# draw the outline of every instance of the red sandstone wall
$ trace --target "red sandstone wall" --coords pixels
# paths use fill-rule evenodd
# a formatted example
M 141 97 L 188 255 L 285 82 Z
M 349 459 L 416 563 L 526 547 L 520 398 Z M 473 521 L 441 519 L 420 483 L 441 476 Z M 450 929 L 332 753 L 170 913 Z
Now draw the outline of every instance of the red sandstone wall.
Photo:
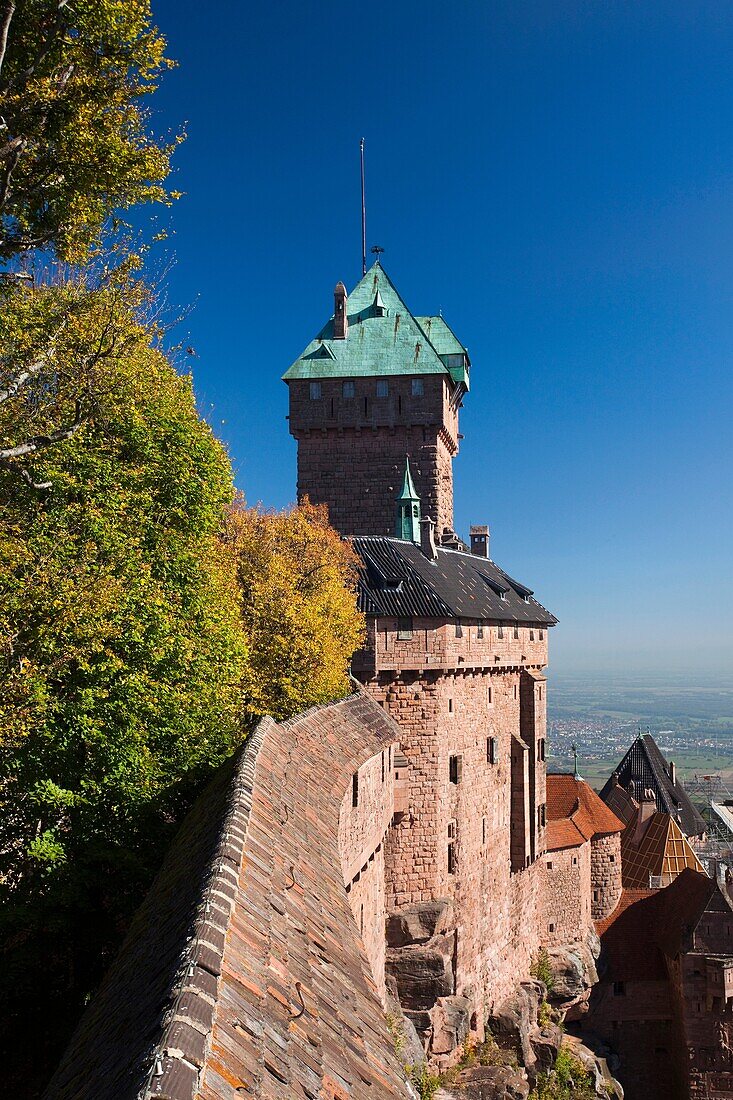
M 544 942 L 548 947 L 583 940 L 592 925 L 591 910 L 591 842 L 576 847 L 547 852 L 544 863 L 546 873 L 544 887 Z
M 479 624 L 474 620 L 461 620 L 459 633 L 455 621 L 438 621 L 434 619 L 413 618 L 413 637 L 409 640 L 398 640 L 396 619 L 381 618 L 369 622 L 368 649 L 361 652 L 354 661 L 354 668 L 372 671 L 400 671 L 405 669 L 475 667 L 499 669 L 505 666 L 524 666 L 539 670 L 546 666 L 548 659 L 548 628 L 533 625 L 485 625 L 482 629 L 483 637 L 479 636 Z M 544 730 L 546 723 L 546 686 L 537 695 L 538 730 Z
M 603 919 L 614 910 L 621 896 L 622 886 L 620 832 L 612 835 L 595 837 L 591 843 L 591 869 L 592 915 L 594 921 Z
M 394 770 L 392 766 L 394 746 L 390 746 L 361 765 L 358 770 L 357 803 L 354 807 L 353 779 L 342 800 L 339 818 L 339 848 L 344 880 L 352 909 L 380 996 L 385 997 L 385 870 L 384 847 L 393 812 L 394 800 Z
M 425 396 L 412 397 L 410 376 L 388 378 L 389 396 L 376 398 L 376 378 L 354 378 L 355 398 L 343 398 L 343 379 L 320 381 L 322 397 L 311 401 L 308 381 L 290 382 L 290 431 L 298 441 L 298 498 L 308 495 L 313 502 L 328 503 L 331 521 L 342 534 L 394 534 L 396 497 L 401 487 L 408 453 L 417 493 L 421 496 L 423 514 L 434 517 L 440 529 L 453 526 L 452 459 L 458 451 L 457 411 L 451 406 L 449 385 L 441 376 L 423 377 Z
M 457 991 L 473 988 L 480 1017 L 512 992 L 520 975 L 525 975 L 540 943 L 542 867 L 538 862 L 516 875 L 510 872 L 511 777 L 510 742 L 520 727 L 520 673 L 503 670 L 470 669 L 442 672 L 384 674 L 368 682 L 367 688 L 401 727 L 400 746 L 410 764 L 410 811 L 388 834 L 386 857 L 388 910 L 439 897 L 453 898 L 458 927 Z M 460 783 L 451 782 L 450 756 L 461 756 Z M 487 739 L 496 738 L 496 763 L 487 761 Z M 449 873 L 448 846 L 454 844 L 455 871 Z M 544 791 L 544 764 L 538 787 Z

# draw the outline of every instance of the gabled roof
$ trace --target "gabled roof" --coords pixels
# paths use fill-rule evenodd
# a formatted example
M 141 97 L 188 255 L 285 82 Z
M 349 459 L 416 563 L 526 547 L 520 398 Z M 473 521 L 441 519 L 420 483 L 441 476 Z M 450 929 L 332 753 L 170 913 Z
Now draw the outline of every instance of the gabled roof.
M 435 348 L 439 356 L 459 354 L 467 354 L 467 352 L 443 317 L 439 316 L 416 316 L 415 319 L 422 330 Z
M 385 536 L 355 536 L 351 542 L 363 565 L 359 577 L 359 602 L 361 610 L 368 614 L 378 615 L 491 620 L 505 623 L 520 622 L 552 626 L 558 620 L 535 599 L 530 589 L 513 580 L 494 562 L 469 552 L 438 548 L 436 560 L 429 560 L 415 543 Z
M 635 783 L 635 794 L 637 798 L 644 789 L 653 789 L 658 810 L 675 818 L 686 836 L 700 836 L 706 831 L 705 822 L 693 805 L 679 780 L 673 783 L 669 773 L 669 766 L 650 733 L 636 738 L 614 773 L 618 780 L 628 791 L 631 781 Z M 611 776 L 600 792 L 602 799 L 607 802 L 614 785 L 614 776 Z
M 568 774 L 547 774 L 547 851 L 579 846 L 596 836 L 609 835 L 623 830 L 623 825 L 586 782 L 578 777 Z
M 704 873 L 704 869 L 689 843 L 674 819 L 667 814 L 656 812 L 642 825 L 643 833 L 639 827 L 639 817 L 641 810 L 637 809 L 622 834 L 621 843 L 623 884 L 630 887 L 649 887 L 653 878 L 659 879 L 663 885 L 667 885 L 686 868 Z
M 434 345 L 407 307 L 381 265 L 376 262 L 350 293 L 347 300 L 348 333 L 345 339 L 333 339 L 333 317 L 328 321 L 283 376 L 284 380 L 349 377 L 436 374 L 452 378 Z M 441 339 L 449 328 L 441 328 Z M 381 301 L 381 309 L 374 304 Z

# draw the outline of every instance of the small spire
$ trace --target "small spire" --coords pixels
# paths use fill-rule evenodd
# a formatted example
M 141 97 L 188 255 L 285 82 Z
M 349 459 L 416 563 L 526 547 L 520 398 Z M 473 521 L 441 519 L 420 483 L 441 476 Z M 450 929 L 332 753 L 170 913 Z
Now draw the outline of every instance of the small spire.
M 406 462 L 403 486 L 397 500 L 397 512 L 395 533 L 397 538 L 420 544 L 421 540 L 421 530 L 420 526 L 421 514 L 420 499 L 416 492 L 411 473 L 409 462 L 409 456 L 406 456 Z

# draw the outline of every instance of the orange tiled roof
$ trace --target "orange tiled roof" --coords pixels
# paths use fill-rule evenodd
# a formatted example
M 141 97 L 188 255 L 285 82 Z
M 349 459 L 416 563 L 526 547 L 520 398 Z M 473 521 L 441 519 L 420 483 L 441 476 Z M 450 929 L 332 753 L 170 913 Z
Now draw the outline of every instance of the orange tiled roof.
M 547 813 L 548 817 L 547 844 L 548 850 L 581 845 L 595 836 L 612 834 L 623 830 L 623 824 L 585 781 L 571 774 L 549 774 L 547 778 Z
M 685 868 L 705 873 L 703 867 L 677 823 L 667 813 L 655 812 L 648 822 L 641 838 L 637 841 L 636 836 L 639 813 L 638 809 L 630 820 L 621 837 L 622 871 L 624 887 L 649 887 L 650 876 L 661 878 L 663 885 L 667 885 Z

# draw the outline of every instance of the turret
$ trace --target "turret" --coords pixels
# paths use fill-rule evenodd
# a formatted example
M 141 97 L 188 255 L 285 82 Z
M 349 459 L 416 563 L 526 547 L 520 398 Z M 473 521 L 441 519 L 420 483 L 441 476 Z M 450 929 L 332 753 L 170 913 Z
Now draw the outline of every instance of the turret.
M 421 522 L 420 499 L 417 494 L 412 479 L 408 456 L 406 461 L 403 487 L 397 499 L 397 514 L 395 532 L 397 538 L 413 542 L 419 545 L 421 541 Z

